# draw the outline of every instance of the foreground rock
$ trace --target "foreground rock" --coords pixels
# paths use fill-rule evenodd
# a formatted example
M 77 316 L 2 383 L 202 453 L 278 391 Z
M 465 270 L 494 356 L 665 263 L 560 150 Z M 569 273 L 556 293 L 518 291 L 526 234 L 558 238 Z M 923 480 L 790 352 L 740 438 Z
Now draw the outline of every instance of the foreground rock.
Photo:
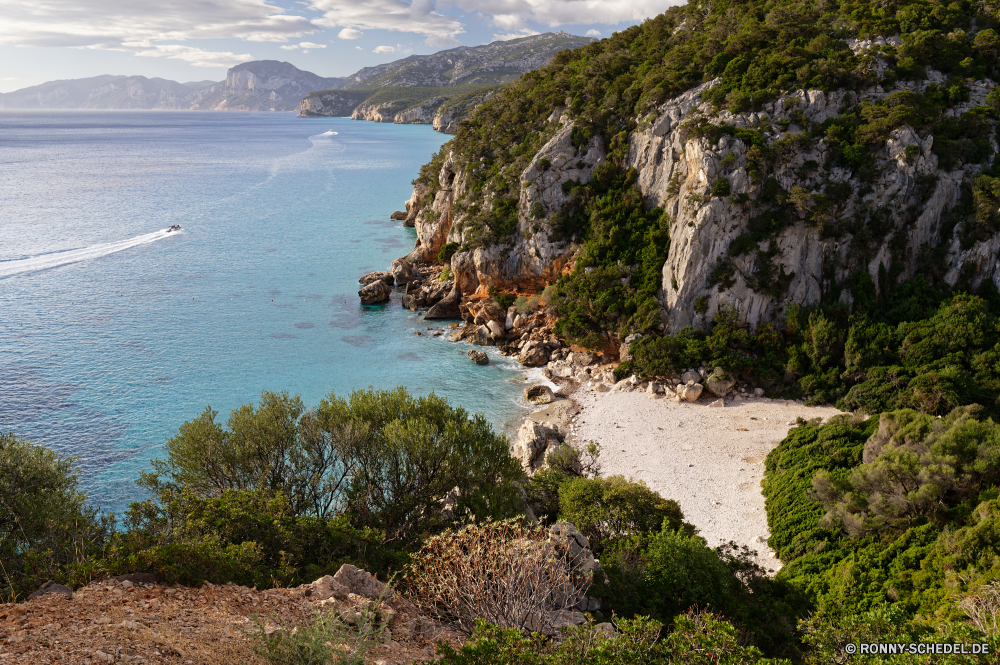
M 555 400 L 555 394 L 549 386 L 541 385 L 535 385 L 524 390 L 525 399 L 530 402 L 536 404 L 549 404 Z
M 382 303 L 388 301 L 393 290 L 384 280 L 378 279 L 361 288 L 358 293 L 362 305 L 370 305 Z

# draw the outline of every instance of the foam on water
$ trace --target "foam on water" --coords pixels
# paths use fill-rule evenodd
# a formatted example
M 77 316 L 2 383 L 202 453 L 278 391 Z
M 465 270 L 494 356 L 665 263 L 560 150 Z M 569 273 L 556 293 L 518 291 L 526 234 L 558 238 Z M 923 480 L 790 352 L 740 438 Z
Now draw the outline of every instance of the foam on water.
M 41 271 L 83 261 L 91 260 L 158 241 L 173 235 L 179 235 L 182 231 L 171 231 L 164 229 L 158 231 L 114 242 L 96 244 L 88 247 L 49 253 L 16 260 L 0 261 L 0 279 L 16 275 Z

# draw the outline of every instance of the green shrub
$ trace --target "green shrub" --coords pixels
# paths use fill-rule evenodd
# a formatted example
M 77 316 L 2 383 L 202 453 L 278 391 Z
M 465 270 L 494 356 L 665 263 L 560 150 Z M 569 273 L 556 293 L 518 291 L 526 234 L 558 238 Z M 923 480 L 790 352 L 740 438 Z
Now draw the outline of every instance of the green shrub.
M 262 617 L 255 620 L 256 631 L 251 634 L 255 651 L 274 665 L 364 665 L 369 651 L 383 640 L 387 628 L 378 624 L 378 611 L 367 607 L 357 625 L 353 628 L 332 613 L 315 612 L 306 624 L 294 626 L 285 624 L 277 615 L 271 617 L 279 629 L 268 636 L 267 623 Z
M 243 406 L 233 411 L 225 429 L 214 421 L 215 412 L 208 408 L 200 417 L 181 426 L 179 435 L 167 442 L 167 459 L 153 462 L 158 474 L 145 474 L 141 483 L 156 493 L 183 488 L 207 497 L 227 490 L 280 492 L 287 498 L 293 515 L 325 518 L 345 513 L 356 526 L 382 530 L 389 541 L 410 542 L 423 532 L 445 527 L 442 509 L 444 498 L 458 486 L 460 493 L 454 516 L 507 517 L 515 508 L 513 483 L 523 476 L 518 462 L 510 455 L 507 437 L 494 433 L 482 414 L 472 416 L 433 394 L 415 399 L 401 388 L 391 391 L 355 390 L 347 401 L 331 393 L 314 410 L 306 411 L 299 398 L 264 391 L 259 407 Z
M 505 311 L 514 304 L 517 299 L 517 295 L 501 291 L 491 286 L 489 290 L 489 295 L 497 306 L 503 311 Z
M 605 549 L 621 539 L 657 532 L 662 528 L 680 532 L 686 535 L 694 535 L 694 527 L 683 521 L 683 515 L 676 501 L 662 498 L 659 494 L 649 489 L 642 481 L 634 482 L 627 480 L 622 476 L 612 476 L 605 478 L 577 478 L 569 481 L 559 487 L 559 520 L 573 523 L 588 539 L 595 556 L 601 557 Z
M 664 632 L 662 623 L 643 617 L 615 621 L 616 632 L 610 635 L 590 624 L 564 629 L 559 641 L 547 640 L 536 634 L 529 636 L 515 629 L 503 629 L 480 621 L 471 639 L 458 649 L 444 642 L 437 643 L 439 665 L 575 665 L 582 663 L 597 665 L 746 665 L 770 663 L 774 665 L 789 665 L 788 661 L 766 660 L 757 648 L 741 645 L 737 631 L 733 626 L 713 614 L 705 612 L 687 614 L 677 617 L 670 632 Z
M 452 256 L 458 251 L 460 244 L 456 242 L 449 242 L 444 245 L 439 252 L 438 256 L 438 260 L 443 263 L 447 263 L 450 262 Z
M 341 564 L 350 562 L 377 572 L 400 567 L 405 561 L 405 556 L 382 546 L 383 533 L 352 527 L 346 518 L 325 519 L 296 516 L 285 496 L 261 491 L 228 490 L 215 497 L 203 497 L 186 488 L 180 491 L 163 490 L 156 499 L 133 503 L 124 517 L 122 530 L 113 540 L 107 565 L 115 573 L 152 572 L 165 582 L 199 585 L 207 581 L 219 584 L 229 582 L 262 588 L 300 584 L 337 571 Z
M 50 450 L 9 433 L 0 434 L 0 573 L 3 577 L 0 599 L 12 601 L 25 597 L 49 579 L 73 586 L 85 584 L 104 570 L 100 562 L 115 524 L 114 519 L 86 505 L 86 496 L 78 489 L 79 477 L 73 466 L 76 459 L 61 456 Z
M 726 177 L 722 176 L 717 179 L 713 184 L 711 190 L 711 195 L 715 197 L 721 197 L 728 196 L 731 191 L 731 185 L 729 181 Z

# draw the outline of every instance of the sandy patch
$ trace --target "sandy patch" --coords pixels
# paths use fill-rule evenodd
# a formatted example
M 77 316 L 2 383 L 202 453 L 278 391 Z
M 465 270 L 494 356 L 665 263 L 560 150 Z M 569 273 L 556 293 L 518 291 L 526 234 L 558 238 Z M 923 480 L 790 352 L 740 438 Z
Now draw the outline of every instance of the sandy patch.
M 767 546 L 768 533 L 764 498 L 760 492 L 766 454 L 780 443 L 797 417 L 826 419 L 840 412 L 832 407 L 807 407 L 797 402 L 767 398 L 727 401 L 725 408 L 708 407 L 706 403 L 678 403 L 668 399 L 650 399 L 644 392 L 600 393 L 577 391 L 572 398 L 582 409 L 571 421 L 570 442 L 579 443 L 595 440 L 601 443 L 602 476 L 620 475 L 645 482 L 651 489 L 678 502 L 685 517 L 713 547 L 731 540 L 758 551 L 758 563 L 775 572 L 782 566 Z

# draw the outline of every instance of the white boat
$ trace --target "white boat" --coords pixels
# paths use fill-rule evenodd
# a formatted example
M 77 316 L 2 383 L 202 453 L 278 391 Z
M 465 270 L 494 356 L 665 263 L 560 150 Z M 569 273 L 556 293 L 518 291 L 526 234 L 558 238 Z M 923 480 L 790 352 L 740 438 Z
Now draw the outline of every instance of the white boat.
M 181 226 L 179 224 L 175 224 L 170 227 L 165 231 L 170 232 L 177 231 L 181 230 Z

